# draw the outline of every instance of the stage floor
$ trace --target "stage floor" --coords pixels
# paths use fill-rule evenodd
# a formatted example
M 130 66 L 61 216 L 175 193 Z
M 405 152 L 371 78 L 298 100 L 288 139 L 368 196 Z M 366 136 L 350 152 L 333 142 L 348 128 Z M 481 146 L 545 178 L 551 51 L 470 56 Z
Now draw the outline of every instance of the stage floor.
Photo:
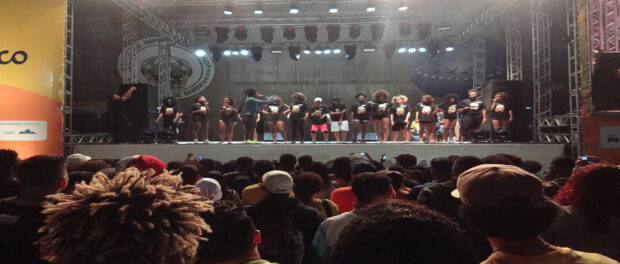
M 375 142 L 369 142 L 365 144 L 338 144 L 334 142 L 324 143 L 287 144 L 281 143 L 244 144 L 240 142 L 233 142 L 233 144 L 205 143 L 194 144 L 190 142 L 181 142 L 177 144 L 90 144 L 76 145 L 73 152 L 80 153 L 96 158 L 121 158 L 126 156 L 143 154 L 156 156 L 166 162 L 175 160 L 183 162 L 189 153 L 224 162 L 243 156 L 248 156 L 254 159 L 263 159 L 274 160 L 284 153 L 290 153 L 297 156 L 304 155 L 312 155 L 315 160 L 324 162 L 350 153 L 366 152 L 375 159 L 379 159 L 382 154 L 388 154 L 388 161 L 400 154 L 407 153 L 417 156 L 419 161 L 425 160 L 429 162 L 432 158 L 453 155 L 472 155 L 480 157 L 500 153 L 508 153 L 515 154 L 526 160 L 535 160 L 547 167 L 553 158 L 563 154 L 564 144 L 540 144 L 518 143 L 490 144 L 480 144 L 466 143 L 462 144 L 448 143 L 425 144 L 417 143 L 406 144 L 401 142 L 397 143 L 379 144 Z

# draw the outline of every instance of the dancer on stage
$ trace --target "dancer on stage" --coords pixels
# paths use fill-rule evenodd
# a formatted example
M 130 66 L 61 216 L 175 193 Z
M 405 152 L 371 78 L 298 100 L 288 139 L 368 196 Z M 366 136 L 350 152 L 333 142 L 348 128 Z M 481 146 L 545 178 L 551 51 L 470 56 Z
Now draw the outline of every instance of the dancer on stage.
M 263 115 L 267 121 L 271 132 L 272 138 L 274 143 L 277 143 L 277 134 L 278 130 L 281 133 L 283 140 L 286 145 L 287 141 L 287 137 L 286 132 L 284 128 L 284 117 L 289 114 L 290 108 L 288 105 L 284 104 L 280 98 L 277 98 L 275 102 L 271 104 L 266 106 L 262 111 Z
M 210 108 L 208 106 L 208 102 L 204 96 L 198 96 L 195 98 L 195 102 L 192 107 L 192 112 L 193 128 L 192 133 L 193 139 L 193 143 L 199 143 L 200 133 L 205 135 L 204 139 L 204 143 L 208 143 L 208 132 L 209 128 L 208 117 L 208 113 L 210 112 Z
M 113 94 L 109 103 L 108 107 L 108 111 L 110 115 L 110 131 L 114 143 L 123 143 L 128 141 L 128 133 L 131 122 L 125 107 L 125 102 L 130 98 L 133 93 L 137 89 L 134 85 L 121 96 L 117 94 Z
M 220 144 L 223 144 L 226 139 L 230 145 L 233 137 L 233 130 L 236 124 L 238 119 L 241 119 L 239 115 L 239 110 L 234 107 L 234 98 L 229 96 L 224 98 L 223 104 L 220 108 L 219 133 L 220 140 Z
M 308 117 L 308 108 L 305 102 L 307 97 L 302 93 L 298 92 L 291 95 L 293 102 L 290 107 L 291 110 L 288 117 L 290 121 L 292 129 L 292 144 L 296 143 L 296 137 L 299 130 L 300 139 L 300 143 L 303 144 L 304 142 L 304 124 Z
M 424 95 L 420 103 L 416 107 L 416 121 L 418 121 L 420 126 L 420 130 L 419 135 L 420 139 L 420 143 L 424 143 L 424 135 L 425 133 L 429 143 L 435 143 L 434 136 L 435 131 L 437 122 L 437 113 L 440 109 L 434 105 L 434 100 L 432 96 L 428 95 Z
M 373 122 L 379 143 L 386 143 L 388 139 L 389 135 L 390 123 L 389 112 L 390 114 L 391 105 L 388 101 L 389 93 L 384 90 L 380 90 L 375 92 L 373 96 L 376 99 L 368 103 L 372 106 L 372 114 Z
M 257 123 L 257 115 L 260 111 L 265 105 L 273 103 L 279 97 L 275 96 L 271 96 L 265 99 L 265 97 L 253 89 L 247 89 L 245 92 L 246 97 L 245 97 L 241 111 L 241 115 L 245 129 L 244 133 L 245 137 L 245 143 L 259 143 L 254 137 L 256 133 Z
M 323 105 L 322 98 L 316 97 L 314 100 L 314 106 L 310 108 L 309 113 L 310 111 L 310 117 L 312 126 L 311 127 L 311 136 L 314 144 L 316 143 L 317 131 L 320 130 L 323 136 L 325 143 L 328 143 L 329 133 L 327 126 L 327 123 L 331 121 L 330 119 L 328 107 Z
M 486 124 L 486 118 L 487 114 L 486 107 L 479 97 L 478 99 L 478 94 L 476 90 L 470 90 L 468 99 L 463 100 L 463 104 L 465 107 L 457 110 L 461 112 L 463 116 L 461 121 L 460 136 L 460 143 L 462 143 L 467 136 L 467 140 L 471 140 L 473 130 L 477 128 L 482 124 Z
M 401 132 L 403 136 L 406 143 L 409 143 L 410 138 L 408 129 L 408 125 L 410 118 L 410 108 L 407 104 L 408 98 L 404 95 L 397 95 L 392 98 L 393 108 L 392 106 L 390 117 L 391 123 L 392 137 L 392 141 L 395 143 L 399 136 L 399 132 Z
M 353 126 L 353 143 L 357 143 L 357 135 L 361 127 L 361 143 L 365 143 L 365 139 L 367 130 L 367 126 L 370 118 L 370 105 L 366 101 L 366 95 L 362 93 L 355 95 L 355 99 L 358 101 L 350 108 L 351 114 L 351 119 Z
M 443 113 L 443 126 L 444 124 L 443 142 L 449 143 L 455 136 L 455 128 L 457 120 L 457 113 L 465 107 L 460 101 L 459 95 L 451 93 L 444 96 L 444 102 L 438 106 Z
M 489 110 L 491 111 L 491 119 L 493 127 L 495 132 L 503 131 L 507 131 L 508 124 L 513 121 L 513 112 L 511 107 L 508 101 L 508 94 L 504 92 L 497 92 L 494 97 L 493 102 Z
M 163 117 L 163 132 L 166 134 L 165 139 L 166 140 L 176 141 L 177 134 L 176 131 L 176 124 L 181 115 L 176 105 L 176 100 L 172 97 L 166 97 L 163 101 L 159 114 L 155 121 L 156 124 L 159 124 L 159 122 Z
M 348 130 L 349 132 L 349 127 L 348 120 L 346 120 L 346 106 L 340 103 L 340 98 L 333 98 L 331 106 L 329 108 L 331 120 L 330 125 L 331 123 L 331 131 L 336 139 L 337 143 L 346 143 L 346 137 Z

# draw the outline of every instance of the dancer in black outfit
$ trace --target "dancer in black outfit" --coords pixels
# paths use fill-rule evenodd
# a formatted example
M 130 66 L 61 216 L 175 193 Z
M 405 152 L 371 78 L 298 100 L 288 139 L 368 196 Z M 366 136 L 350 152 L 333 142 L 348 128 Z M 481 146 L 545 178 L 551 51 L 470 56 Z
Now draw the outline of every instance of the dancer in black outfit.
M 392 98 L 393 106 L 391 110 L 390 118 L 392 127 L 392 140 L 394 144 L 398 138 L 400 132 L 402 132 L 405 142 L 409 144 L 410 135 L 407 127 L 409 123 L 411 112 L 410 114 L 411 109 L 407 104 L 408 98 L 404 95 L 399 95 Z
M 113 142 L 118 143 L 123 143 L 128 141 L 128 131 L 131 124 L 130 120 L 125 107 L 125 103 L 131 96 L 136 89 L 133 85 L 130 89 L 121 96 L 117 94 L 112 95 L 109 102 L 108 109 L 110 116 L 110 132 L 112 135 Z
M 450 142 L 455 135 L 455 128 L 457 120 L 457 114 L 459 110 L 464 108 L 464 105 L 460 101 L 459 95 L 451 93 L 444 96 L 444 102 L 438 106 L 443 113 L 443 121 L 444 129 L 443 138 L 443 142 Z
M 224 140 L 228 140 L 228 144 L 231 144 L 233 136 L 233 130 L 238 120 L 242 119 L 239 114 L 239 110 L 234 107 L 234 98 L 229 96 L 224 98 L 223 103 L 220 109 L 219 132 L 220 140 L 220 144 L 223 144 Z
M 176 106 L 176 100 L 172 97 L 164 98 L 159 114 L 155 121 L 156 124 L 159 124 L 159 122 L 163 117 L 163 135 L 164 141 L 171 141 L 173 142 L 177 140 L 177 133 L 176 128 L 177 122 L 181 115 L 180 111 Z
M 374 93 L 374 97 L 376 99 L 368 103 L 372 106 L 372 113 L 373 122 L 379 143 L 386 143 L 388 139 L 389 135 L 390 123 L 389 112 L 390 114 L 391 105 L 388 101 L 389 93 L 384 90 L 380 90 Z
M 498 92 L 495 96 L 492 104 L 489 110 L 491 111 L 491 119 L 494 130 L 493 133 L 506 133 L 509 123 L 513 121 L 513 112 L 511 107 L 508 101 L 508 94 L 504 92 Z
M 477 128 L 482 124 L 486 124 L 486 114 L 487 116 L 486 108 L 483 102 L 478 97 L 478 93 L 474 90 L 469 90 L 469 98 L 464 100 L 463 101 L 464 108 L 457 110 L 463 114 L 460 131 L 460 143 L 463 143 L 466 136 L 471 141 L 473 130 Z
M 204 140 L 205 143 L 208 143 L 208 131 L 209 127 L 208 118 L 208 113 L 210 112 L 210 108 L 208 106 L 208 102 L 204 96 L 197 96 L 195 99 L 195 103 L 192 107 L 192 112 L 193 128 L 192 133 L 193 139 L 193 143 L 198 143 L 201 133 L 205 135 Z
M 288 105 L 284 104 L 279 97 L 275 102 L 266 106 L 265 107 L 262 112 L 267 122 L 271 132 L 272 138 L 274 143 L 277 143 L 277 132 L 279 131 L 282 137 L 285 144 L 287 143 L 287 137 L 286 132 L 284 128 L 284 117 L 289 114 L 290 108 Z
M 420 131 L 419 133 L 420 143 L 424 143 L 424 134 L 426 134 L 429 143 L 435 143 L 434 137 L 437 121 L 437 113 L 440 109 L 434 105 L 434 98 L 429 95 L 424 95 L 420 103 L 416 107 L 416 121 L 418 121 L 420 125 Z
M 299 131 L 300 139 L 300 143 L 303 144 L 304 142 L 304 126 L 305 120 L 307 120 L 309 115 L 307 106 L 304 102 L 306 101 L 306 96 L 302 93 L 297 92 L 291 96 L 294 102 L 290 106 L 290 113 L 288 117 L 291 123 L 292 131 L 292 144 L 296 143 L 297 136 L 297 132 Z
M 367 126 L 370 118 L 370 110 L 371 106 L 366 102 L 366 95 L 362 93 L 355 95 L 355 99 L 357 99 L 357 103 L 352 106 L 350 110 L 351 114 L 351 118 L 353 126 L 353 143 L 357 143 L 357 135 L 361 127 L 361 143 L 365 143 L 365 139 L 367 130 Z

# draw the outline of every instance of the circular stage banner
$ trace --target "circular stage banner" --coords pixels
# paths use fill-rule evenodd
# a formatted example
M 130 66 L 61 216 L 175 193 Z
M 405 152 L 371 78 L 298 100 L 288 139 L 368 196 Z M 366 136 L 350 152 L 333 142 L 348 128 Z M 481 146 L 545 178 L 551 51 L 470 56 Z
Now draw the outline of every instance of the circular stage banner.
M 171 82 L 170 86 L 171 92 L 173 97 L 180 99 L 194 96 L 206 88 L 213 79 L 215 66 L 211 59 L 210 54 L 200 57 L 196 56 L 192 50 L 178 45 L 174 45 L 170 47 L 170 78 Z M 151 84 L 157 86 L 159 85 L 159 80 L 158 37 L 152 37 L 139 40 L 135 43 L 136 49 L 136 60 L 137 76 L 138 82 Z M 118 57 L 117 68 L 121 75 L 123 54 L 129 50 L 126 50 Z

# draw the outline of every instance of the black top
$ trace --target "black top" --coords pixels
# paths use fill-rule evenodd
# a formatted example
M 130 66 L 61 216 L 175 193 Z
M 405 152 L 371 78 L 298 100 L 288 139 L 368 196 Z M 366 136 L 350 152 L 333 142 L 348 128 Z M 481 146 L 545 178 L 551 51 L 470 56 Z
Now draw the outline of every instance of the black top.
M 287 109 L 285 105 L 283 104 L 279 104 L 281 105 L 268 105 L 265 110 L 268 114 L 267 113 L 266 117 L 268 121 L 272 121 L 283 120 L 284 117 L 283 114 Z
M 165 122 L 172 122 L 178 112 L 178 108 L 174 106 L 162 106 L 160 110 L 160 113 L 163 114 L 163 118 Z
M 39 259 L 40 257 L 38 246 L 32 244 L 42 236 L 38 233 L 38 229 L 43 226 L 45 217 L 41 212 L 44 209 L 40 206 L 24 206 L 11 203 L 4 201 L 0 201 L 0 263 L 48 263 Z
M 312 107 L 311 107 L 309 112 L 310 114 L 311 124 L 315 125 L 319 125 L 327 123 L 327 118 L 326 114 L 328 114 L 328 107 L 326 106 L 314 106 Z M 320 117 L 323 115 L 323 118 Z
M 125 124 L 129 124 L 130 122 L 129 117 L 126 110 L 124 102 L 121 100 L 111 100 L 108 106 L 108 110 L 110 114 L 110 119 L 111 125 Z
M 207 110 L 207 106 L 200 103 L 194 103 L 192 107 L 192 119 L 195 121 L 199 121 L 206 120 L 207 118 L 207 113 L 197 112 L 198 113 L 193 113 L 193 111 L 203 110 Z
M 384 102 L 380 103 L 375 100 L 373 102 L 375 103 L 372 108 L 373 116 L 373 118 L 377 119 L 381 119 L 387 117 L 388 117 L 391 107 L 391 103 L 387 102 Z
M 492 119 L 499 120 L 507 120 L 510 118 L 509 111 L 512 110 L 510 104 L 504 103 L 498 103 L 500 102 L 496 103 L 495 107 L 490 109 Z
M 444 103 L 437 106 L 442 110 L 443 110 L 444 115 L 444 119 L 453 120 L 457 118 L 457 110 L 465 107 L 464 106 L 464 105 L 460 103 L 451 103 L 453 104 L 448 103 Z
M 302 103 L 296 104 L 298 103 L 294 103 L 290 105 L 291 110 L 290 117 L 291 120 L 300 120 L 304 117 L 308 110 L 308 108 L 306 104 Z
M 433 122 L 437 122 L 437 117 L 435 113 L 432 113 L 437 110 L 437 106 L 434 105 L 430 106 L 419 103 L 416 107 L 416 111 L 418 112 L 418 118 L 419 122 L 426 123 Z
M 465 107 L 469 107 L 469 108 L 465 113 L 465 114 L 474 115 L 478 115 L 482 113 L 483 109 L 486 109 L 486 107 L 483 102 L 479 99 L 473 101 L 470 99 L 465 99 L 464 101 L 463 99 L 463 104 Z
M 359 104 L 360 103 L 356 103 L 351 107 L 350 111 L 354 114 L 353 118 L 357 120 L 368 120 L 370 116 L 369 111 L 371 106 L 367 103 Z
M 405 119 L 406 119 L 407 115 L 410 111 L 410 109 L 409 105 L 405 104 L 403 104 L 399 106 L 393 106 L 390 113 L 394 115 L 393 119 L 394 123 L 404 123 Z
M 329 107 L 329 111 L 332 112 L 342 112 L 346 110 L 346 108 L 344 104 L 334 105 L 333 104 Z M 334 121 L 340 121 L 341 119 L 341 115 L 331 115 L 331 120 Z M 346 120 L 346 117 L 342 116 L 344 117 L 343 120 Z
M 236 121 L 237 115 L 237 113 L 233 110 L 236 110 L 232 107 L 223 105 L 220 108 L 221 112 L 220 117 L 221 120 L 225 122 L 232 122 Z

